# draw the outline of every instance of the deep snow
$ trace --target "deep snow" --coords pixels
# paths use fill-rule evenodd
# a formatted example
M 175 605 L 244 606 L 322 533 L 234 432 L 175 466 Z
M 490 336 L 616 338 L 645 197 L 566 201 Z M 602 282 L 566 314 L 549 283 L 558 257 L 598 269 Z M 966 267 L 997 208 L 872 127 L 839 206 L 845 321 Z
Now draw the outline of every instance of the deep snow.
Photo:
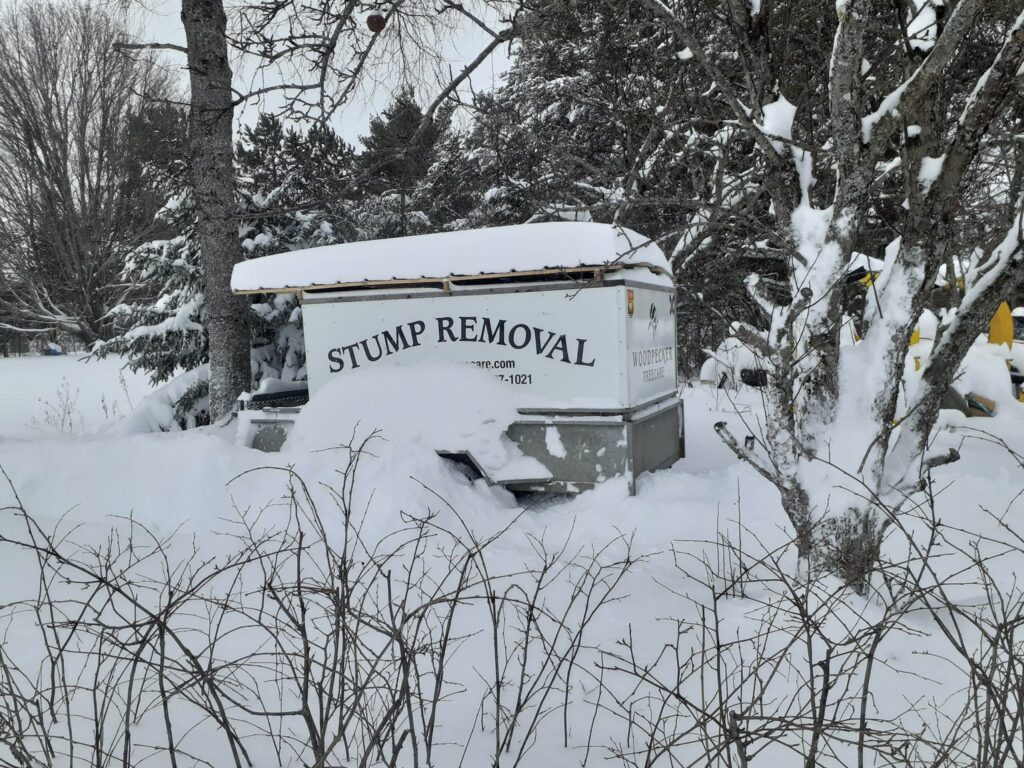
M 158 536 L 175 536 L 174 552 L 224 556 L 242 512 L 262 509 L 261 526 L 287 525 L 287 470 L 302 478 L 324 510 L 332 508 L 328 486 L 337 486 L 345 452 L 329 446 L 367 437 L 377 425 L 384 429 L 360 464 L 351 507 L 360 511 L 363 539 L 381 543 L 407 527 L 409 516 L 435 513 L 439 524 L 484 538 L 512 525 L 488 553 L 488 568 L 495 574 L 515 574 L 538 564 L 538 541 L 564 557 L 597 552 L 610 563 L 623 556 L 627 540 L 635 566 L 615 590 L 619 600 L 600 612 L 587 630 L 586 644 L 607 652 L 623 652 L 618 641 L 630 636 L 637 656 L 653 663 L 665 643 L 680 642 L 683 651 L 696 648 L 696 633 L 677 634 L 679 627 L 700 625 L 701 606 L 709 606 L 709 588 L 688 574 L 721 567 L 730 556 L 721 541 L 741 542 L 751 562 L 786 543 L 790 535 L 775 490 L 749 467 L 738 462 L 715 435 L 711 425 L 725 419 L 736 435 L 758 434 L 761 409 L 757 390 L 717 390 L 703 386 L 684 390 L 688 456 L 671 469 L 639 478 L 636 496 L 630 498 L 624 481 L 612 480 L 573 499 L 518 500 L 507 492 L 468 479 L 415 437 L 422 425 L 407 423 L 414 411 L 380 417 L 383 400 L 344 398 L 333 407 L 317 402 L 286 452 L 268 456 L 236 444 L 233 426 L 164 434 L 115 434 L 102 430 L 102 404 L 119 397 L 118 360 L 83 365 L 69 358 L 0 359 L 0 462 L 25 506 L 44 528 L 68 534 L 79 544 L 102 544 L 112 528 L 126 532 L 130 515 Z M 935 449 L 959 446 L 964 459 L 936 472 L 936 513 L 967 541 L 975 536 L 1008 591 L 1024 561 L 1003 543 L 1012 537 L 982 506 L 1013 524 L 1022 523 L 1024 473 L 1006 450 L 975 430 L 984 429 L 1024 454 L 1024 419 L 1008 408 L 998 420 L 947 418 Z M 916 615 L 912 626 L 886 640 L 881 649 L 877 688 L 894 694 L 872 700 L 873 712 L 883 723 L 902 715 L 911 727 L 927 714 L 905 714 L 912 702 L 945 700 L 958 694 L 956 671 L 926 615 Z M 525 765 L 578 766 L 583 762 L 584 745 L 591 740 L 590 761 L 603 765 L 610 746 L 638 738 L 620 714 L 608 710 L 594 727 L 598 650 L 582 654 L 569 719 L 570 746 L 563 747 L 560 715 L 542 728 Z M 489 651 L 481 639 L 483 606 L 464 614 L 466 639 L 453 672 L 454 683 L 464 688 L 440 714 L 448 745 L 443 764 L 457 765 L 463 743 L 470 742 L 466 765 L 484 765 L 489 759 L 489 736 L 470 738 L 482 728 L 476 716 Z M 0 561 L 0 605 L 32 596 L 36 590 L 34 559 L 7 549 Z M 71 415 L 95 430 L 86 434 L 32 429 L 66 378 L 79 396 Z M 744 598 L 732 597 L 719 604 L 722 632 L 735 637 L 755 632 L 765 595 L 754 589 Z M 8 626 L 4 651 L 28 660 L 39 654 L 30 617 Z M 834 617 L 824 631 L 842 634 L 842 624 L 872 619 L 877 607 L 850 596 L 848 616 Z M 807 682 L 799 670 L 805 649 L 791 649 L 793 667 L 771 684 L 792 693 Z M 160 722 L 142 717 L 135 740 L 159 740 Z M 968 580 L 957 587 L 957 596 L 967 604 L 982 597 L 982 586 Z M 133 403 L 145 387 L 138 377 L 127 377 Z M 951 558 L 937 560 L 937 567 L 952 573 L 963 564 Z M 277 764 L 270 754 L 256 747 L 257 765 Z M 10 490 L 0 485 L 0 507 L 12 503 Z M 566 594 L 556 583 L 550 599 L 557 604 Z M 886 551 L 899 552 L 901 539 L 891 536 Z M 688 680 L 680 689 L 696 697 L 696 681 Z M 680 755 L 695 754 L 690 741 L 677 747 Z M 0 519 L 0 531 L 12 532 L 10 516 Z M 195 743 L 216 734 L 198 727 Z M 795 557 L 783 555 L 784 567 L 796 569 Z M 453 398 L 471 398 L 472 392 L 451 392 Z M 635 683 L 622 679 L 618 687 L 628 691 Z M 778 746 L 777 760 L 793 754 Z M 207 755 L 226 757 L 212 745 Z M 182 711 L 183 724 L 197 715 Z M 328 535 L 337 536 L 337 519 Z
M 80 434 L 127 416 L 151 389 L 147 374 L 135 373 L 124 367 L 124 361 L 116 355 L 100 360 L 83 358 L 73 354 L 59 357 L 35 356 L 0 358 L 0 443 L 12 438 L 29 439 L 58 434 Z

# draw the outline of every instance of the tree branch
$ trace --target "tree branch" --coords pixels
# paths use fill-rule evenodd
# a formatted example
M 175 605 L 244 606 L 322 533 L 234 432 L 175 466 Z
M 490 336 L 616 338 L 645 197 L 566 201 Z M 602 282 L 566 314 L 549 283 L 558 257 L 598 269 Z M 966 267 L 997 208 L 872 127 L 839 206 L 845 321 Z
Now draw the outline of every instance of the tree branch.
M 723 441 L 734 453 L 737 457 L 751 465 L 757 472 L 774 485 L 778 486 L 783 482 L 781 477 L 774 471 L 762 463 L 760 459 L 750 450 L 740 444 L 728 429 L 726 422 L 721 421 L 714 424 L 714 429 Z
M 187 47 L 169 43 L 129 43 L 119 42 L 113 44 L 112 48 L 119 52 L 131 50 L 169 50 L 183 53 L 187 55 L 188 51 Z
M 486 60 L 497 47 L 514 38 L 516 31 L 516 25 L 514 24 L 496 35 L 480 52 L 475 59 L 466 65 L 457 76 L 451 79 L 448 84 L 436 97 L 427 108 L 416 131 L 408 143 L 408 147 L 416 147 L 421 137 L 432 123 L 437 110 L 446 99 L 457 90 L 460 85 L 468 79 L 476 68 Z

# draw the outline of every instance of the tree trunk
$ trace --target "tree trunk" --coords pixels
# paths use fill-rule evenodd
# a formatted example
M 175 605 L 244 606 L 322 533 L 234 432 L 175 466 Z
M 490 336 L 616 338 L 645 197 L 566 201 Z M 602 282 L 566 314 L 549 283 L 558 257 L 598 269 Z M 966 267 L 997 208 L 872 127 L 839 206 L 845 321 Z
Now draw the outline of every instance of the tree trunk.
M 247 321 L 248 305 L 244 297 L 233 296 L 230 289 L 231 269 L 241 258 L 235 215 L 234 177 L 232 145 L 233 101 L 226 38 L 226 16 L 222 0 L 182 0 L 182 18 L 186 34 L 191 88 L 189 150 L 196 207 L 198 212 L 197 231 L 204 273 L 204 290 L 210 361 L 210 420 L 216 420 L 229 413 L 237 396 L 250 386 L 250 335 Z

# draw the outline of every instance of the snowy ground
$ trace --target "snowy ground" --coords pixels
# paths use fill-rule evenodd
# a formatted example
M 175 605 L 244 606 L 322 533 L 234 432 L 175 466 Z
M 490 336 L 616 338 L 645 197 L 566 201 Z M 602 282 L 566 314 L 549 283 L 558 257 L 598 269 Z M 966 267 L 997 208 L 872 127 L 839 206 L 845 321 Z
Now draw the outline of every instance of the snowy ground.
M 0 442 L 11 438 L 30 439 L 58 434 L 78 435 L 126 415 L 151 389 L 147 375 L 122 368 L 124 362 L 118 357 L 95 360 L 72 356 L 27 356 L 0 359 Z
M 686 722 L 697 700 L 713 711 L 754 696 L 750 684 L 710 683 L 701 675 L 689 677 L 713 608 L 719 632 L 731 639 L 757 634 L 769 590 L 762 586 L 724 590 L 717 601 L 700 576 L 710 570 L 712 587 L 784 545 L 790 536 L 774 488 L 731 455 L 713 433 L 712 423 L 726 419 L 737 434 L 757 431 L 758 393 L 748 390 L 732 395 L 702 387 L 686 390 L 687 458 L 671 469 L 640 478 L 637 495 L 629 498 L 625 482 L 613 481 L 573 499 L 525 507 L 510 494 L 467 479 L 423 446 L 408 443 L 394 418 L 362 459 L 349 497 L 341 474 L 349 453 L 331 446 L 370 434 L 375 415 L 365 402 L 346 409 L 336 422 L 323 415 L 289 451 L 268 456 L 235 444 L 232 429 L 115 436 L 102 433 L 115 406 L 121 414 L 147 390 L 143 378 L 120 373 L 118 360 L 84 364 L 65 358 L 0 358 L 0 462 L 24 506 L 46 532 L 56 530 L 77 544 L 112 548 L 111 529 L 127 537 L 134 519 L 156 538 L 173 537 L 169 569 L 196 550 L 198 560 L 228 557 L 239 545 L 240 520 L 259 532 L 290 529 L 309 504 L 291 497 L 288 478 L 302 478 L 325 523 L 322 535 L 335 548 L 344 547 L 339 497 L 357 520 L 364 561 L 409 533 L 411 521 L 429 518 L 438 531 L 461 531 L 450 540 L 439 534 L 426 566 L 411 565 L 406 550 L 395 559 L 396 589 L 404 566 L 417 589 L 449 578 L 451 547 L 505 532 L 480 558 L 506 594 L 535 587 L 534 573 L 547 561 L 568 566 L 551 568 L 542 602 L 550 615 L 578 616 L 572 585 L 592 557 L 609 580 L 627 557 L 629 572 L 615 584 L 613 599 L 590 622 L 573 663 L 556 671 L 570 680 L 571 702 L 564 717 L 559 700 L 530 700 L 524 712 L 554 712 L 526 739 L 523 765 L 576 766 L 618 755 L 616 765 L 669 754 L 694 757 L 714 738 L 715 724 Z M 936 473 L 935 514 L 981 547 L 998 565 L 1000 584 L 1011 584 L 1024 559 L 1001 542 L 1009 538 L 1004 524 L 1024 526 L 1024 471 L 995 437 L 1024 454 L 1021 414 L 1011 412 L 996 420 L 949 420 L 961 432 L 944 431 L 937 447 L 960 446 L 963 460 Z M 439 765 L 489 765 L 495 739 L 493 690 L 485 683 L 497 652 L 488 641 L 486 601 L 469 601 L 455 626 L 461 638 L 439 710 Z M 920 704 L 962 694 L 956 667 L 927 616 L 918 615 L 880 646 L 877 690 L 891 689 L 893 695 L 873 698 L 870 715 L 887 724 L 902 716 L 911 731 L 930 717 Z M 0 605 L 36 595 L 36 558 L 7 548 L 0 558 Z M 180 720 L 181 742 L 226 766 L 229 753 L 196 709 L 179 702 L 170 711 Z M 801 666 L 820 646 L 784 649 L 787 667 L 763 683 L 773 701 L 815 686 Z M 10 619 L 3 652 L 26 662 L 42 658 L 35 622 Z M 248 737 L 254 765 L 299 764 L 284 739 L 262 741 L 255 725 Z M 508 637 L 501 649 L 509 692 L 526 679 L 542 679 L 542 667 L 517 675 L 523 647 Z M 164 722 L 156 710 L 136 714 L 131 731 L 137 746 L 159 742 Z M 881 610 L 877 604 L 844 598 L 852 617 L 834 617 L 837 626 L 868 620 Z M 958 594 L 966 603 L 983 597 L 982 587 L 968 578 Z M 789 755 L 788 747 L 768 746 L 765 765 Z M 243 653 L 236 637 L 219 645 L 219 654 Z M 844 765 L 851 755 L 834 746 L 832 765 Z M 512 765 L 522 744 L 515 738 L 503 764 Z M 796 571 L 790 550 L 783 548 L 780 567 Z M 648 676 L 621 671 L 634 662 L 653 672 Z M 738 649 L 729 675 L 749 664 Z M 12 503 L 12 490 L 0 485 L 0 507 Z M 0 530 L 13 537 L 18 526 L 8 515 Z M 286 728 L 300 744 L 309 742 L 295 723 Z M 523 631 L 511 610 L 504 632 Z M 283 702 L 296 699 L 276 672 Z M 743 563 L 725 542 L 743 545 Z M 408 747 L 397 764 L 414 764 Z M 890 551 L 906 545 L 900 539 L 886 542 Z M 395 602 L 388 569 L 388 606 Z M 677 738 L 676 747 L 650 746 Z M 379 590 L 369 602 L 381 610 Z M 972 431 L 984 426 L 995 438 Z

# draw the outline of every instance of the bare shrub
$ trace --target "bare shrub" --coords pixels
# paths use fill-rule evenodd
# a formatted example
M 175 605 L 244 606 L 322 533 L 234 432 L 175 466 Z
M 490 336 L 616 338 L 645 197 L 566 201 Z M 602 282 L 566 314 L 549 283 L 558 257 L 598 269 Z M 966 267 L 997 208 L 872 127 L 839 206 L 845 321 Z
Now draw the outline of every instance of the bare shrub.
M 1022 563 L 1024 536 L 1010 524 L 1007 512 L 989 514 L 995 535 L 966 531 L 943 523 L 937 516 L 931 487 L 916 505 L 910 502 L 873 555 L 880 567 L 859 594 L 840 576 L 830 576 L 797 561 L 790 542 L 769 550 L 759 545 L 756 532 L 737 527 L 747 546 L 737 546 L 736 535 L 722 534 L 717 542 L 683 542 L 673 550 L 680 579 L 670 590 L 685 607 L 663 621 L 671 627 L 659 646 L 629 630 L 614 649 L 606 645 L 602 662 L 605 709 L 619 724 L 619 736 L 610 747 L 611 756 L 627 766 L 680 765 L 733 766 L 798 764 L 806 766 L 999 766 L 1020 764 L 1024 679 L 1024 592 L 1008 569 Z
M 20 634 L 17 647 L 27 651 L 26 632 L 34 632 L 38 659 L 0 657 L 5 682 L 0 685 L 0 735 L 15 765 L 139 763 L 156 754 L 169 763 L 248 766 L 271 756 L 280 765 L 438 765 L 465 758 L 480 731 L 493 765 L 521 765 L 543 727 L 560 728 L 567 743 L 574 679 L 582 676 L 587 625 L 615 598 L 615 589 L 632 564 L 628 540 L 617 539 L 600 551 L 588 552 L 533 539 L 535 561 L 512 573 L 496 569 L 489 554 L 509 527 L 479 539 L 439 495 L 436 510 L 402 513 L 402 527 L 372 538 L 365 531 L 372 510 L 354 508 L 357 470 L 375 435 L 339 449 L 338 483 L 325 490 L 330 508 L 291 469 L 265 468 L 253 472 L 283 472 L 288 491 L 283 499 L 259 509 L 236 509 L 228 553 L 213 559 L 173 535 L 161 538 L 130 518 L 101 545 L 84 546 L 46 531 L 18 501 L 1 512 L 21 527 L 0 530 L 0 546 L 17 556 L 32 555 L 39 578 L 38 592 L 0 610 Z M 468 733 L 452 733 L 451 723 L 471 722 Z M 27 611 L 35 616 L 34 628 L 19 620 Z M 476 710 L 475 718 L 451 716 Z

